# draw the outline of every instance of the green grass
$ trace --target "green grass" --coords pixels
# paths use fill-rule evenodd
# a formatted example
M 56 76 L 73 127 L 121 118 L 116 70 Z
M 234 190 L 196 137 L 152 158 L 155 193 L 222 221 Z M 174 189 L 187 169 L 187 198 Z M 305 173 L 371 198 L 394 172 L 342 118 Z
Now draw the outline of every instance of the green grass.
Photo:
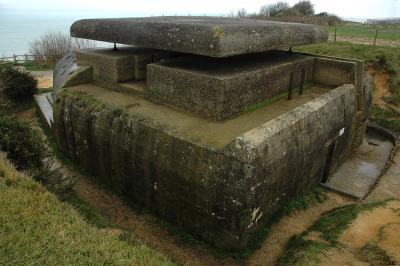
M 379 63 L 386 64 L 386 60 L 395 66 L 396 62 L 398 66 L 400 59 L 400 47 L 395 47 L 375 46 L 359 44 L 354 44 L 347 42 L 329 42 L 325 43 L 317 44 L 295 47 L 295 52 L 300 52 L 331 56 L 364 60 L 367 63 Z M 393 67 L 392 65 L 389 67 Z
M 374 39 L 377 28 L 378 31 L 378 39 L 391 40 L 400 40 L 400 24 L 380 25 L 374 25 L 352 24 L 344 24 L 336 26 L 337 32 L 337 36 L 349 36 L 363 38 L 367 38 Z M 329 26 L 325 29 L 330 33 L 334 33 L 334 26 Z
M 337 244 L 337 240 L 341 233 L 348 228 L 352 221 L 356 219 L 359 213 L 364 212 L 362 211 L 370 210 L 379 206 L 381 206 L 385 203 L 377 202 L 379 203 L 361 204 L 352 204 L 337 208 L 331 210 L 325 213 L 307 230 L 308 232 L 315 231 L 320 232 L 323 239 L 327 241 L 331 244 L 335 245 Z
M 54 66 L 50 64 L 44 63 L 39 64 L 34 62 L 29 62 L 25 63 L 21 63 L 15 64 L 13 65 L 21 66 L 25 67 L 26 70 L 31 71 L 38 71 L 49 70 L 53 70 Z
M 303 236 L 299 235 L 294 235 L 289 241 L 287 245 L 283 256 L 278 259 L 277 264 L 279 266 L 288 266 L 292 265 L 301 266 L 310 266 L 319 265 L 320 260 L 319 259 L 319 255 L 325 250 L 329 248 L 329 244 L 323 242 L 311 240 L 306 240 Z
M 373 105 L 371 109 L 370 116 L 371 120 L 375 122 L 379 125 L 388 129 L 395 131 L 396 133 L 400 133 L 400 118 L 399 113 L 389 109 L 389 110 L 381 108 L 375 105 Z
M 5 62 L 0 62 L 0 66 L 4 66 L 2 67 L 9 66 L 23 66 L 26 70 L 31 71 L 37 71 L 52 70 L 54 69 L 54 65 L 49 64 L 45 63 L 41 63 L 29 62 L 23 63 Z
M 371 210 L 377 207 L 385 205 L 387 201 L 380 202 L 365 204 L 352 204 L 337 208 L 331 210 L 322 214 L 320 218 L 313 223 L 306 231 L 299 235 L 296 235 L 290 239 L 282 256 L 278 260 L 277 265 L 287 266 L 294 265 L 318 265 L 321 253 L 329 248 L 339 246 L 338 239 L 342 232 L 346 230 L 350 225 L 358 216 L 361 212 Z M 312 232 L 316 232 L 321 239 L 320 240 L 310 240 L 305 237 Z
M 174 265 L 167 258 L 139 241 L 126 241 L 124 234 L 119 236 L 106 231 L 100 231 L 95 227 L 91 225 L 70 205 L 59 201 L 55 196 L 29 177 L 16 171 L 14 167 L 7 161 L 4 154 L 0 154 L 0 265 L 119 265 Z

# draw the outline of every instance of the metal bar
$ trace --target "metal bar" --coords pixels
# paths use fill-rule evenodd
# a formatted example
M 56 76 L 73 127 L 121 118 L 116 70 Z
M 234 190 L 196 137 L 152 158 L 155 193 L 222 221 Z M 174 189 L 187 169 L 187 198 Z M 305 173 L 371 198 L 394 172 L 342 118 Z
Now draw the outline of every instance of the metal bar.
M 291 72 L 290 77 L 289 85 L 288 100 L 291 100 L 292 99 L 293 83 L 293 72 Z
M 301 70 L 301 81 L 300 86 L 299 95 L 302 95 L 303 93 L 304 82 L 305 76 L 305 72 L 303 67 Z

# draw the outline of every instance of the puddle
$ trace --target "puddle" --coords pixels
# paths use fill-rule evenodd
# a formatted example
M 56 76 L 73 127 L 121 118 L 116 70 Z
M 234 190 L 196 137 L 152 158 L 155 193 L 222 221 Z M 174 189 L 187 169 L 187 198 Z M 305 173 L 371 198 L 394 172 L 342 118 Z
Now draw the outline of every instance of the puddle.
M 364 161 L 360 161 L 357 167 L 357 175 L 364 176 L 367 178 L 374 178 L 378 176 L 379 175 L 379 171 L 378 164 L 374 163 L 369 163 Z
M 391 141 L 387 140 L 375 133 L 371 132 L 365 135 L 363 143 L 360 147 L 358 153 L 355 157 L 349 159 L 330 177 L 325 185 L 330 188 L 334 189 L 359 198 L 364 197 L 375 183 L 381 172 L 384 168 L 389 158 L 394 145 Z

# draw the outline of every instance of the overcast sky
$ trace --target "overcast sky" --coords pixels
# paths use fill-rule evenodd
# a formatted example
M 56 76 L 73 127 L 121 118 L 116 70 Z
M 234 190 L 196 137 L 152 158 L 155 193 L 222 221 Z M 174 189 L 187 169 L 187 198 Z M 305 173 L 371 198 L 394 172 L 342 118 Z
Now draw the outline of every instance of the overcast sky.
M 194 1 L 190 0 L 180 1 L 174 0 L 83 0 L 0 0 L 0 6 L 22 9 L 62 10 L 64 11 L 71 10 L 105 13 L 109 12 L 115 14 L 121 13 L 126 16 L 130 13 L 135 16 L 142 15 L 219 15 L 227 14 L 240 8 L 244 8 L 249 12 L 257 12 L 262 5 L 278 2 L 275 0 L 198 0 Z M 371 18 L 400 17 L 400 0 L 313 0 L 316 12 L 327 12 L 334 13 L 342 17 L 363 18 Z M 291 4 L 295 3 L 299 0 L 286 0 Z

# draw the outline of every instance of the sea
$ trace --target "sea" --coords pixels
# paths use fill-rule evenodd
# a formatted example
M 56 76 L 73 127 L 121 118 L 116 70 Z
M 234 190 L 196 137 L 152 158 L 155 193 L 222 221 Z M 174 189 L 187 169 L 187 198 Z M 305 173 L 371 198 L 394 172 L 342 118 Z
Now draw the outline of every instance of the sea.
M 125 11 L 114 11 L 110 12 L 100 11 L 74 11 L 46 10 L 46 11 L 35 9 L 34 10 L 6 8 L 0 6 L 0 57 L 8 57 L 14 54 L 22 54 L 29 53 L 31 43 L 39 38 L 46 33 L 51 32 L 61 32 L 69 35 L 69 29 L 73 22 L 79 19 L 88 18 L 101 18 L 124 17 L 139 17 L 149 15 L 147 14 L 138 14 L 134 12 Z M 97 46 L 104 46 L 104 43 L 97 43 Z

